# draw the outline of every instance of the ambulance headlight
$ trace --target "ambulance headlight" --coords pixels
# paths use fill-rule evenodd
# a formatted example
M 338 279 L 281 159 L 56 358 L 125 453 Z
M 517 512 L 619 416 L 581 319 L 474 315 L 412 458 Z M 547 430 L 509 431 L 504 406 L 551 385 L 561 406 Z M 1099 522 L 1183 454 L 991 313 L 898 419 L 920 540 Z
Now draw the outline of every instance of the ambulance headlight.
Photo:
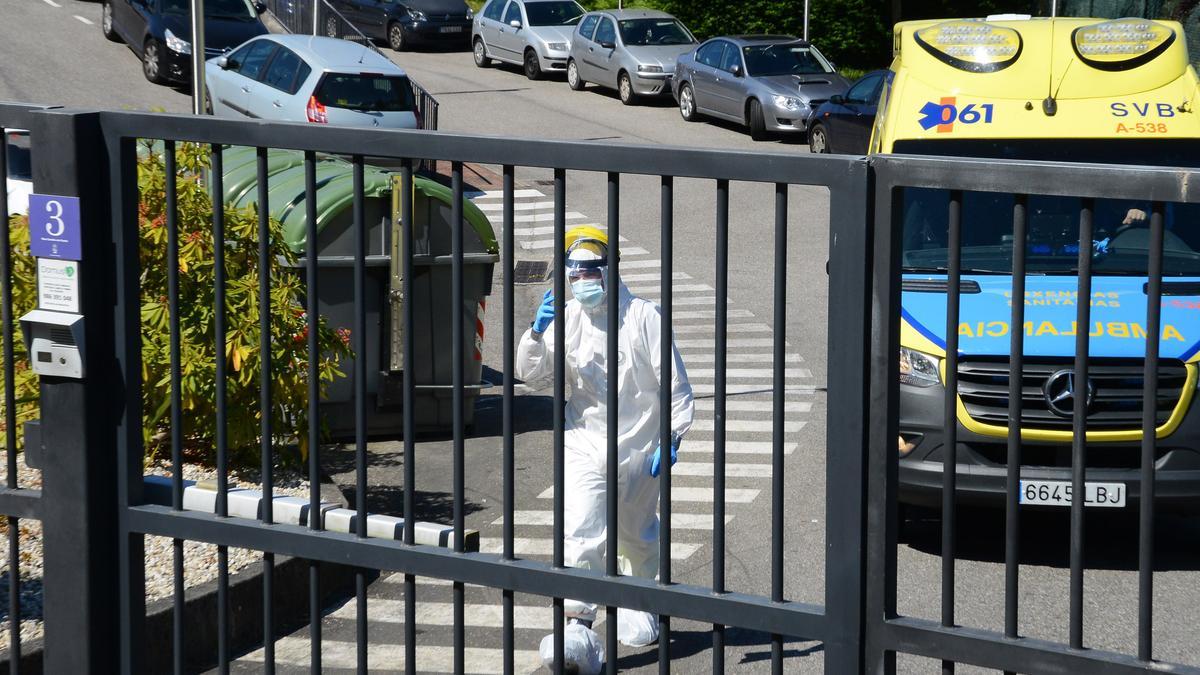
M 948 65 L 968 72 L 987 73 L 999 71 L 1009 66 L 1019 58 L 1023 45 L 1022 39 L 1017 30 L 980 21 L 958 20 L 939 24 L 919 30 L 914 35 L 915 42 L 932 55 Z
M 1135 18 L 1125 18 L 1077 28 L 1073 33 L 1073 45 L 1079 59 L 1093 68 L 1108 71 L 1128 70 L 1148 62 L 1170 47 L 1176 38 L 1175 31 L 1168 27 L 1150 20 Z
M 938 361 L 933 357 L 905 347 L 901 347 L 899 362 L 901 383 L 924 388 L 939 384 Z

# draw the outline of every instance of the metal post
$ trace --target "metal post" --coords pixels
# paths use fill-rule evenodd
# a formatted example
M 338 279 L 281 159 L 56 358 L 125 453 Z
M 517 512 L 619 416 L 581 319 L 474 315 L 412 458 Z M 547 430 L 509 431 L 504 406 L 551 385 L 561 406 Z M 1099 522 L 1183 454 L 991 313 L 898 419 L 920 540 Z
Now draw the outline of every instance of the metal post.
M 809 41 L 809 0 L 805 0 L 804 7 L 803 30 L 803 38 L 805 42 Z
M 192 79 L 192 101 L 193 115 L 205 115 L 205 77 L 204 66 L 205 62 L 204 11 L 204 0 L 191 0 L 191 29 L 192 63 L 193 74 Z
M 312 27 L 312 35 L 319 35 L 319 26 L 320 8 L 323 0 L 312 0 L 313 4 L 313 14 L 312 18 L 313 22 Z
M 38 144 L 32 171 L 38 193 L 78 197 L 83 236 L 79 272 L 85 341 L 78 346 L 86 366 L 86 379 L 41 378 L 40 388 L 44 465 L 43 482 L 45 672 L 98 673 L 118 672 L 120 664 L 121 589 L 129 593 L 128 611 L 144 613 L 143 592 L 136 584 L 114 584 L 120 575 L 120 537 L 114 535 L 118 530 L 118 482 L 131 498 L 130 471 L 113 470 L 118 463 L 119 430 L 136 420 L 140 440 L 140 381 L 129 381 L 118 369 L 119 358 L 140 347 L 129 339 L 119 346 L 113 316 L 129 307 L 117 302 L 119 263 L 138 263 L 121 257 L 129 249 L 114 241 L 110 208 L 110 185 L 105 170 L 109 165 L 97 113 L 36 113 L 31 116 L 31 137 Z M 137 455 L 137 474 L 140 480 L 140 446 Z M 133 560 L 141 550 L 128 553 Z M 126 408 L 133 399 L 138 407 Z M 132 222 L 128 231 L 138 231 Z

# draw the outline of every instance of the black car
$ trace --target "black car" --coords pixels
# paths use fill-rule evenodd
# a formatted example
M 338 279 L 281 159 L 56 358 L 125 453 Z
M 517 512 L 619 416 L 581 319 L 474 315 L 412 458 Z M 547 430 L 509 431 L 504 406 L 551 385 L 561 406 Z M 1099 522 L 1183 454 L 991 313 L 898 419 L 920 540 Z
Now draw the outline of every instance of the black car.
M 464 0 L 328 0 L 335 11 L 327 12 L 324 29 L 326 37 L 349 37 L 345 34 L 353 29 L 369 39 L 386 41 L 393 50 L 402 51 L 415 44 L 447 44 L 464 47 L 469 45 L 473 13 Z
M 810 118 L 808 136 L 810 150 L 815 153 L 830 153 L 863 155 L 867 154 L 881 94 L 891 84 L 893 73 L 889 70 L 877 70 L 868 73 L 852 84 L 845 94 L 833 96 L 813 112 Z
M 157 84 L 190 82 L 192 74 L 190 0 L 102 0 L 102 32 L 111 41 L 124 41 L 142 59 L 144 77 Z M 204 42 L 206 59 L 217 56 L 256 36 L 269 33 L 259 15 L 267 9 L 263 3 L 246 0 L 205 0 Z

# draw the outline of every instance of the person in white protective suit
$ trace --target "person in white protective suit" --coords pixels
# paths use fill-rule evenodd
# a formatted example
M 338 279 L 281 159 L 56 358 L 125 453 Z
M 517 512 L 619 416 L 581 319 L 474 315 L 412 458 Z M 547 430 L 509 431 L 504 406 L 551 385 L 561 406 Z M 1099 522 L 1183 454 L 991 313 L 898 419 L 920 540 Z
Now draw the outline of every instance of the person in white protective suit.
M 566 273 L 574 298 L 565 303 L 565 352 L 567 399 L 565 413 L 564 559 L 567 566 L 605 570 L 606 540 L 606 512 L 608 383 L 607 330 L 608 302 L 619 302 L 618 368 L 618 523 L 619 568 L 623 574 L 652 578 L 658 574 L 658 477 L 663 460 L 674 463 L 681 439 L 691 426 L 694 412 L 692 392 L 683 363 L 676 349 L 671 370 L 671 411 L 672 444 L 666 457 L 660 447 L 660 418 L 661 340 L 672 338 L 661 333 L 661 312 L 656 304 L 634 296 L 624 284 L 610 288 L 607 271 L 607 236 L 597 228 L 581 227 L 567 232 Z M 549 379 L 554 371 L 553 292 L 547 291 L 531 328 L 523 335 L 517 351 L 516 376 L 528 382 Z M 565 665 L 571 672 L 597 672 L 604 661 L 602 642 L 591 629 L 598 608 L 592 604 L 566 599 Z M 657 618 L 645 612 L 618 611 L 618 640 L 629 646 L 645 646 L 658 640 Z M 547 636 L 540 651 L 548 666 L 553 665 L 552 636 Z

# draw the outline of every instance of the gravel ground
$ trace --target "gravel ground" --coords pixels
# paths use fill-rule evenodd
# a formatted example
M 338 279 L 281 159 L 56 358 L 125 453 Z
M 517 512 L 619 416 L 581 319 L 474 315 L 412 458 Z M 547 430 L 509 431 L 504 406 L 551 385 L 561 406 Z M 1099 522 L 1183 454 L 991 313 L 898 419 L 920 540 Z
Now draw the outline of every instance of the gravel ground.
M 43 552 L 41 522 L 34 520 L 22 520 L 19 524 L 20 541 L 21 621 L 21 639 L 24 644 L 43 636 L 42 601 Z M 146 597 L 148 602 L 172 595 L 174 587 L 173 566 L 173 544 L 170 538 L 149 536 L 145 538 L 146 560 Z M 217 578 L 217 546 L 188 541 L 184 545 L 184 575 L 188 588 Z M 7 653 L 10 629 L 8 610 L 9 595 L 8 526 L 6 520 L 0 519 L 0 635 L 0 657 Z M 306 476 L 294 470 L 277 468 L 274 477 L 275 495 L 307 496 L 309 483 Z M 261 562 L 261 552 L 230 548 L 228 552 L 230 573 L 235 573 L 251 565 Z M 256 490 L 261 484 L 259 470 L 231 470 L 229 478 L 231 484 Z M 40 489 L 42 485 L 41 472 L 27 467 L 21 460 L 18 464 L 18 484 L 20 488 Z M 216 470 L 210 467 L 194 464 L 184 464 L 183 473 L 185 480 L 216 481 Z M 159 461 L 148 469 L 149 474 L 167 476 L 171 475 L 169 462 Z M 6 467 L 0 463 L 0 481 L 6 480 Z

